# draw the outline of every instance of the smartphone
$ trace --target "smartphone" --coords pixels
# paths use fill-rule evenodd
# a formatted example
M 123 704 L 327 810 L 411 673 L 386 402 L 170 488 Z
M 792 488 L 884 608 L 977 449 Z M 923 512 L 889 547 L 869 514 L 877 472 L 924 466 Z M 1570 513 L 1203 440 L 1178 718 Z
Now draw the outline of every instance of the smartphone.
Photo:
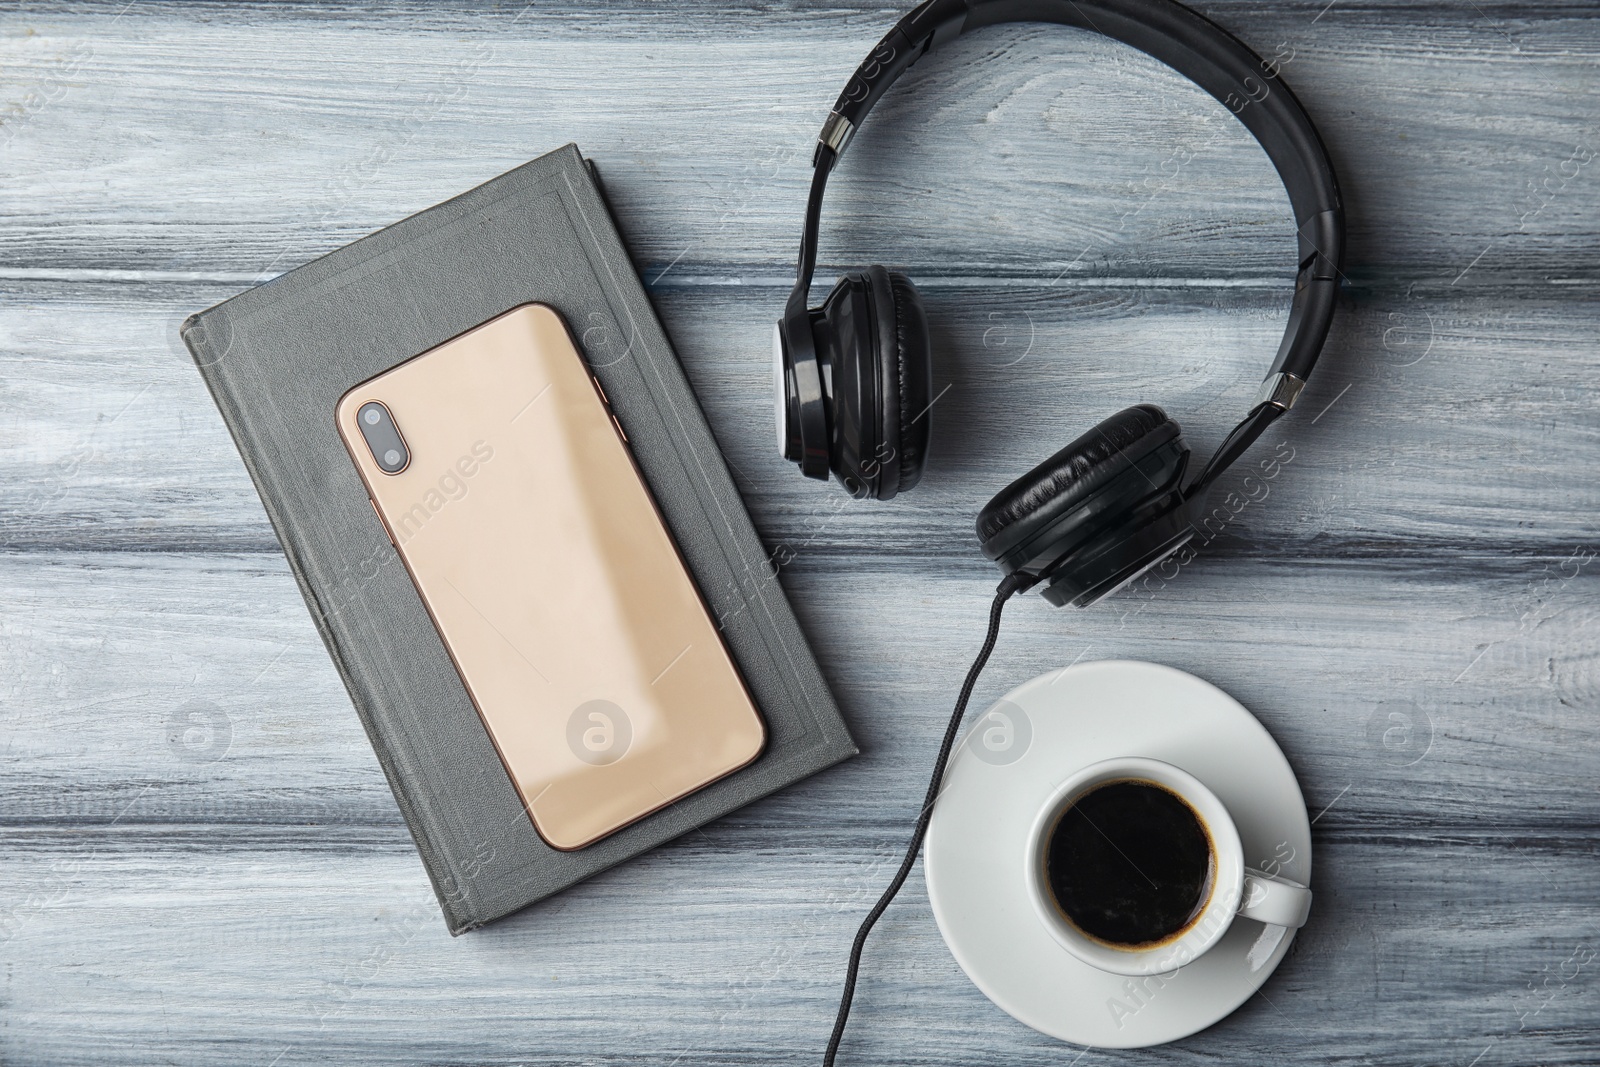
M 531 302 L 514 309 L 351 389 L 336 406 L 337 426 L 379 518 L 404 564 L 539 835 L 555 849 L 580 849 L 752 762 L 765 745 L 765 726 L 632 457 L 624 431 L 561 317 L 549 306 Z

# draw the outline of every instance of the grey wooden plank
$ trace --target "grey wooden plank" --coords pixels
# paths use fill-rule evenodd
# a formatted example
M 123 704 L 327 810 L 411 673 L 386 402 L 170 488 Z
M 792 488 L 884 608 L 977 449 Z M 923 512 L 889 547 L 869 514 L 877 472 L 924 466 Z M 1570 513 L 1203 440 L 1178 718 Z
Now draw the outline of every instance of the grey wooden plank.
M 790 1063 L 815 1059 L 827 1032 L 849 934 L 883 878 L 893 845 L 800 855 L 756 849 L 715 827 L 572 890 L 556 901 L 458 941 L 447 938 L 415 858 L 398 846 L 343 854 L 169 850 L 107 831 L 91 847 L 35 849 L 26 837 L 7 842 L 0 885 L 41 902 L 14 919 L 4 949 L 11 960 L 0 1043 L 9 1064 L 200 1062 L 214 1064 L 373 1063 Z M 1471 1062 L 1567 1064 L 1591 1064 L 1596 1032 L 1592 896 L 1582 881 L 1527 877 L 1552 871 L 1551 858 L 1470 832 L 1447 842 L 1405 832 L 1384 843 L 1354 843 L 1324 832 L 1319 841 L 1316 913 L 1268 990 L 1215 1028 L 1157 1051 L 1089 1053 L 1079 1063 L 1354 1062 L 1387 1065 Z M 941 943 L 917 878 L 885 920 L 872 947 L 847 1048 L 850 1062 L 1062 1064 L 1080 1052 L 1027 1030 L 989 1004 L 961 973 Z
M 657 287 L 655 300 L 762 532 L 772 542 L 891 566 L 910 557 L 973 557 L 972 518 L 991 494 L 1097 421 L 1136 401 L 1157 401 L 1179 420 L 1198 453 L 1213 447 L 1247 405 L 1281 330 L 1288 292 L 1232 288 L 930 287 L 925 293 L 936 332 L 934 444 L 927 477 L 915 491 L 887 504 L 850 502 L 836 488 L 807 481 L 775 455 L 771 429 L 770 322 L 783 293 L 766 287 Z M 1593 415 L 1594 306 L 1547 293 L 1459 293 L 1447 288 L 1408 298 L 1366 290 L 1352 293 L 1318 373 L 1292 417 L 1272 429 L 1248 462 L 1275 454 L 1290 457 L 1288 472 L 1270 487 L 1273 502 L 1234 524 L 1219 550 L 1286 557 L 1421 554 L 1437 563 L 1490 562 L 1523 552 L 1564 553 L 1595 543 L 1600 486 L 1572 472 L 1600 467 L 1600 436 Z M 28 282 L 0 303 L 0 539 L 13 548 L 277 550 L 237 454 L 174 330 L 185 313 L 227 295 L 226 287 Z M 1242 472 L 1223 483 L 1224 493 L 1242 488 Z
M 1150 657 L 1208 678 L 1257 712 L 1296 766 L 1312 812 L 1338 800 L 1319 825 L 1372 835 L 1405 829 L 1573 832 L 1600 820 L 1600 797 L 1591 786 L 1600 744 L 1599 556 L 1533 561 L 1521 572 L 1467 574 L 1389 564 L 1198 559 L 1169 581 L 1157 576 L 1090 613 L 1061 611 L 1032 596 L 1016 603 L 977 699 L 980 706 L 1021 681 L 1077 660 Z M 283 843 L 304 825 L 354 833 L 395 825 L 392 800 L 282 561 L 273 557 L 106 553 L 0 555 L 0 602 L 7 603 L 3 720 L 9 770 L 0 780 L 0 821 L 13 826 L 85 826 L 122 813 L 122 826 L 155 823 L 216 829 L 219 848 L 237 827 L 250 848 L 274 824 Z M 761 847 L 853 846 L 863 834 L 896 837 L 913 818 L 935 739 L 980 636 L 993 575 L 985 563 L 852 569 L 800 557 L 783 579 L 866 755 L 739 819 L 766 834 Z
M 48 9 L 21 21 L 30 31 L 0 38 L 0 99 L 13 103 L 0 262 L 8 272 L 95 271 L 249 277 L 278 272 L 572 139 L 601 161 L 643 265 L 704 277 L 773 278 L 791 263 L 813 137 L 846 76 L 891 21 L 882 9 L 689 4 L 665 12 L 644 3 L 574 13 L 571 6 L 349 12 L 317 4 L 229 12 L 225 6 L 140 4 L 112 19 L 113 7 Z M 854 265 L 884 258 L 925 274 L 1095 277 L 1280 279 L 1292 252 L 1286 200 L 1261 152 L 1219 103 L 1135 51 L 1054 26 L 988 30 L 925 62 L 883 105 L 839 172 L 824 233 L 823 262 Z M 1593 282 L 1596 125 L 1578 103 L 1595 93 L 1600 26 L 1582 6 L 1239 4 L 1207 5 L 1211 14 L 1283 64 L 1284 75 L 1316 117 L 1340 164 L 1351 212 L 1351 276 L 1397 283 L 1486 277 Z

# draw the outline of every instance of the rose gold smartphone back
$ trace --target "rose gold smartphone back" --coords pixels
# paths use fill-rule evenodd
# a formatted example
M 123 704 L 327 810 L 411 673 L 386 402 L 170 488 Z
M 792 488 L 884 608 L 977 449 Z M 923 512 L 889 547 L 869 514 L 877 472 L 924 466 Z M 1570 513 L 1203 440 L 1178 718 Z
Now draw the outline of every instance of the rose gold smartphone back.
M 628 451 L 623 435 L 557 312 L 531 303 L 512 310 L 349 391 L 337 407 L 341 436 L 540 835 L 556 849 L 578 849 L 750 763 L 765 745 L 765 728 Z

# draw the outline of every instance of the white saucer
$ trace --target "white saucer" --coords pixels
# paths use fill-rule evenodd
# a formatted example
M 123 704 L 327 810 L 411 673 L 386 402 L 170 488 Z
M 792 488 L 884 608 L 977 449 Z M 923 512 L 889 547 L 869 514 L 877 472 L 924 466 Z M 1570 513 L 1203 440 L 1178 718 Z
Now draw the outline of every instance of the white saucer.
M 1221 943 L 1165 981 L 1114 976 L 1079 961 L 1053 940 L 1034 911 L 1024 881 L 1024 847 L 1031 823 L 1056 786 L 1083 766 L 1116 756 L 1141 756 L 1164 760 L 1193 774 L 1222 800 L 1237 824 L 1247 865 L 1309 885 L 1311 870 L 1310 828 L 1301 794 L 1288 762 L 1264 727 L 1239 703 L 1209 683 L 1170 667 L 1130 661 L 1085 663 L 1041 676 L 1017 687 L 978 718 L 953 757 L 926 841 L 925 874 L 931 904 L 943 937 L 966 974 L 996 1005 L 1033 1029 L 1072 1043 L 1111 1048 L 1142 1047 L 1171 1041 L 1202 1030 L 1227 1016 L 1258 989 L 1286 954 L 1294 932 L 1236 918 Z

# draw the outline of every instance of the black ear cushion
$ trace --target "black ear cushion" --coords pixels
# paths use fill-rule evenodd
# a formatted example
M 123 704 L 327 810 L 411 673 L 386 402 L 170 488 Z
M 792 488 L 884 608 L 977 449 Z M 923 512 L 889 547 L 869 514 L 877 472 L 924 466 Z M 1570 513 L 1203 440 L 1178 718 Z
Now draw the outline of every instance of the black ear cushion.
M 878 472 L 869 462 L 879 449 L 881 348 L 889 337 L 877 323 L 871 271 L 843 274 L 823 302 L 813 330 L 819 360 L 827 367 L 823 388 L 827 403 L 828 467 L 852 496 L 877 496 Z M 886 304 L 892 301 L 884 278 L 882 295 Z
M 1179 435 L 1179 426 L 1156 405 L 1140 404 L 1117 413 L 1078 438 L 1002 490 L 980 512 L 976 525 L 980 540 L 985 542 L 1034 514 L 1050 502 L 1057 502 L 1056 512 L 1086 498 L 1131 466 L 1130 460 Z
M 906 275 L 898 272 L 888 272 L 895 311 L 899 393 L 899 492 L 910 490 L 920 480 L 928 452 L 932 414 L 930 410 L 932 377 L 930 337 L 924 308 L 918 291 Z
M 901 361 L 898 352 L 896 304 L 889 272 L 879 265 L 867 267 L 865 278 L 871 299 L 873 342 L 865 351 L 871 355 L 871 365 L 862 367 L 862 375 L 873 383 L 870 404 L 863 402 L 863 415 L 873 419 L 871 438 L 863 432 L 861 463 L 873 497 L 885 500 L 894 498 L 900 487 L 898 451 L 902 410 L 900 404 Z

